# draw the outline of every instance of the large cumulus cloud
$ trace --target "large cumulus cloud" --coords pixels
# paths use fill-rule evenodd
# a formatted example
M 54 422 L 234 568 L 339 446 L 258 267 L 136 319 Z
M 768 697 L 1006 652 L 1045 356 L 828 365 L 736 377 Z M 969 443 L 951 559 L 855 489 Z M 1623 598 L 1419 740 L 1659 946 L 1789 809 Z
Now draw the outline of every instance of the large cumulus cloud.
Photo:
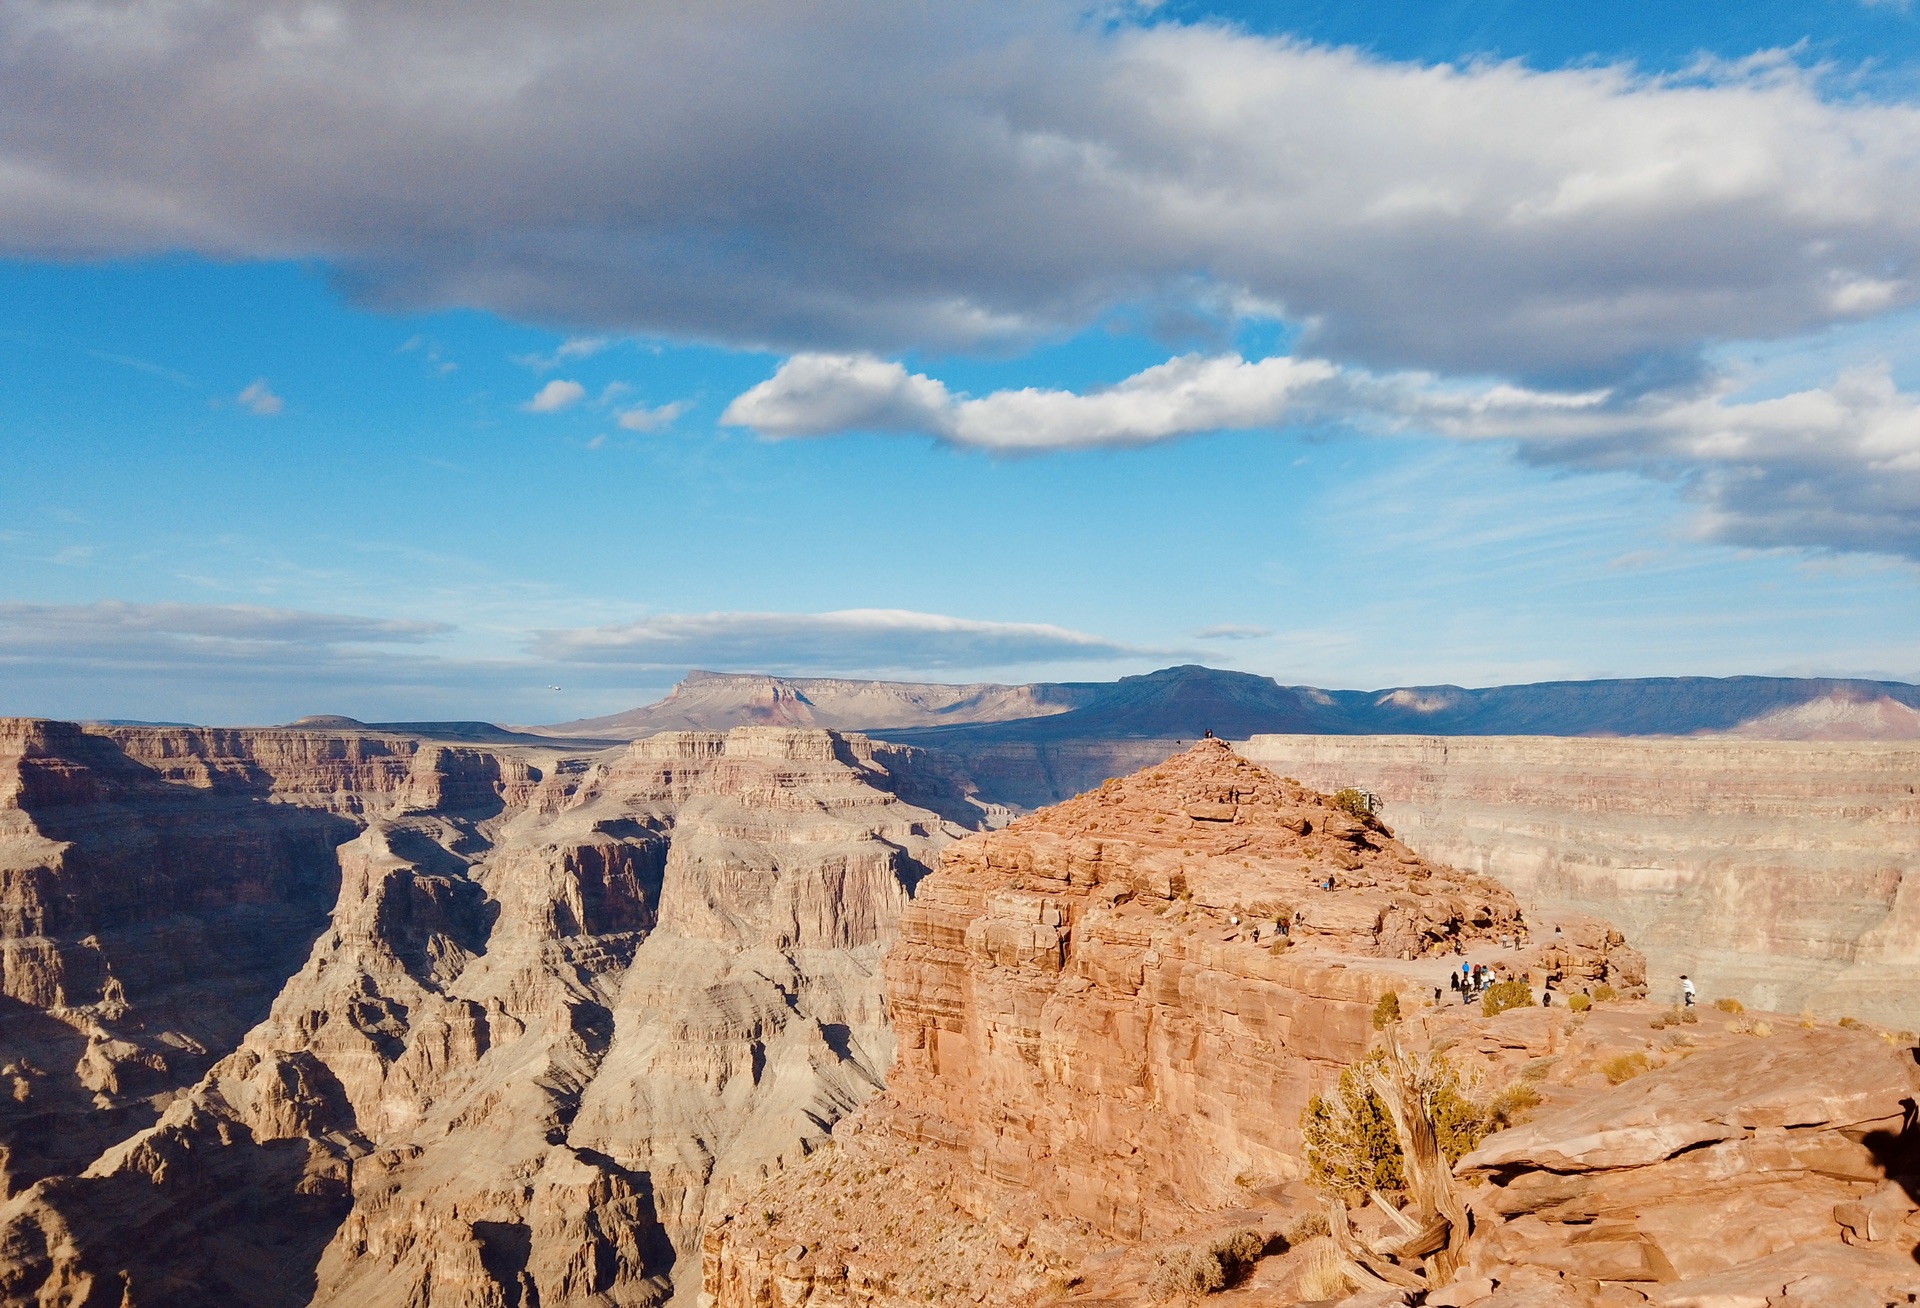
M 326 258 L 367 299 L 409 305 L 471 304 L 553 323 L 815 349 L 969 348 L 1072 329 L 1122 301 L 1211 313 L 1264 304 L 1307 326 L 1314 353 L 1375 368 L 1413 367 L 1570 384 L 1685 375 L 1703 341 L 1784 336 L 1913 302 L 1911 259 L 1920 225 L 1920 116 L 1909 106 L 1824 98 L 1812 74 L 1775 60 L 1654 79 L 1615 68 L 1423 67 L 1205 27 L 1096 23 L 1064 3 L 949 6 L 612 3 L 422 5 L 225 0 L 10 0 L 0 7 L 0 251 L 41 257 L 166 250 Z

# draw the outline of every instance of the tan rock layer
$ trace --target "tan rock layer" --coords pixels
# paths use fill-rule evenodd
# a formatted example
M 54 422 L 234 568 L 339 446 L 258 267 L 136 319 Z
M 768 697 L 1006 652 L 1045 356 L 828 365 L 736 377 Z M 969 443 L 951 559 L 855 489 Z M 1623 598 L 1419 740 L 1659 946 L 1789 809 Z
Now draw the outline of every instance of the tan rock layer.
M 1920 754 L 1912 743 L 1650 739 L 1257 736 L 1239 747 L 1249 758 L 1322 788 L 1363 786 L 1384 801 L 1383 817 L 1410 843 L 1429 856 L 1500 878 L 1539 920 L 1581 912 L 1613 921 L 1645 952 L 1663 997 L 1677 994 L 1678 976 L 1689 973 L 1709 994 L 1738 996 L 1754 1007 L 1857 1016 L 1911 1028 L 1920 1006 Z

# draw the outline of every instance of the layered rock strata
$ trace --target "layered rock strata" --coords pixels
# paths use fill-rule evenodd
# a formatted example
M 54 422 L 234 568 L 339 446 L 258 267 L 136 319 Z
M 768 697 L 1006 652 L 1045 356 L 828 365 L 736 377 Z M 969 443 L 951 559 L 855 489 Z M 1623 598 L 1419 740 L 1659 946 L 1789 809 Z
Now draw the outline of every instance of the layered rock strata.
M 1633 1008 L 1599 1012 L 1540 1080 L 1551 1105 L 1531 1121 L 1494 1136 L 1460 1162 L 1477 1225 L 1470 1263 L 1446 1301 L 1495 1308 L 1624 1305 L 1874 1308 L 1920 1301 L 1920 1135 L 1912 1110 L 1920 1079 L 1910 1042 L 1890 1042 L 1865 1031 L 1783 1023 L 1756 1036 L 1754 1018 L 1674 1028 L 1684 1034 L 1645 1049 L 1646 1014 Z M 1587 1071 L 1597 1063 L 1636 1056 L 1653 1069 L 1611 1088 Z
M 596 758 L 323 732 L 87 732 L 57 724 L 13 724 L 5 887 L 16 910 L 4 939 L 10 1000 L 0 1031 L 35 1111 L 63 1111 L 97 1137 L 23 1173 L 0 1214 L 0 1302 L 24 1304 L 647 1304 L 698 1278 L 698 1244 L 708 1199 L 805 1153 L 875 1089 L 893 1050 L 879 1002 L 878 960 L 915 883 L 958 830 L 935 809 L 964 814 L 964 797 L 912 752 L 828 733 L 766 729 L 666 735 Z M 131 1069 L 178 1037 L 200 1049 L 136 1086 Z M 86 1098 L 62 1088 L 105 1059 L 118 1077 Z M 21 1156 L 48 1133 L 23 1115 L 6 1141 Z M 258 909 L 289 927 L 267 948 Z M 222 983 L 244 959 L 250 989 Z
M 1639 739 L 1257 736 L 1239 747 L 1247 757 L 1319 787 L 1363 786 L 1383 800 L 1382 817 L 1423 854 L 1499 878 L 1543 922 L 1577 911 L 1614 921 L 1646 953 L 1661 994 L 1672 994 L 1683 972 L 1714 993 L 1773 1009 L 1866 1017 L 1904 1028 L 1920 1024 L 1920 751 L 1902 743 Z
M 903 919 L 901 941 L 887 957 L 888 1005 L 901 1053 L 885 1093 L 837 1133 L 836 1146 L 747 1195 L 707 1233 L 706 1294 L 721 1308 L 782 1304 L 1020 1303 L 1088 1276 L 1088 1250 L 1141 1248 L 1177 1239 L 1301 1176 L 1301 1111 L 1368 1047 L 1376 1001 L 1390 989 L 1423 995 L 1468 950 L 1542 985 L 1640 987 L 1642 960 L 1609 929 L 1534 939 L 1515 899 L 1495 881 L 1425 861 L 1381 826 L 1208 741 L 1155 768 L 949 849 Z

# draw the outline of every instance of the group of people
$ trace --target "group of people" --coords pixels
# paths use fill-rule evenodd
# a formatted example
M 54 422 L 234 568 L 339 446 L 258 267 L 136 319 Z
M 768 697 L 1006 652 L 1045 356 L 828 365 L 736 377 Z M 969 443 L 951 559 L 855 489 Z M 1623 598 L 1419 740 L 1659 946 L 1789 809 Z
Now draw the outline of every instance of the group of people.
M 1450 973 L 1450 988 L 1459 995 L 1461 1004 L 1472 1003 L 1495 978 L 1491 970 L 1480 964 L 1463 962 L 1458 971 Z

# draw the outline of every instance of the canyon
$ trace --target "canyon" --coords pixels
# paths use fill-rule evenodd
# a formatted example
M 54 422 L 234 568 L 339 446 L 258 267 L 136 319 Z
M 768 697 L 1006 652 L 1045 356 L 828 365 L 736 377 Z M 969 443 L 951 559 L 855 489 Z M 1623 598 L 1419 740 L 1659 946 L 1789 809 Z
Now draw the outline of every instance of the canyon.
M 1302 1111 L 1378 1044 L 1377 1005 L 1396 994 L 1410 1048 L 1447 1051 L 1487 1094 L 1525 1079 L 1545 1104 L 1461 1164 L 1479 1233 L 1463 1283 L 1489 1305 L 1638 1303 L 1706 1277 L 1799 1284 L 1806 1257 L 1837 1287 L 1894 1286 L 1912 1209 L 1895 1183 L 1911 1142 L 1898 1105 L 1917 1088 L 1896 1032 L 1775 1016 L 1765 1035 L 1710 1010 L 1675 1043 L 1648 1033 L 1664 1009 L 1632 931 L 1568 902 L 1537 912 L 1553 881 L 1435 852 L 1451 838 L 1423 803 L 1477 840 L 1518 803 L 1537 805 L 1572 857 L 1591 857 L 1568 813 L 1612 811 L 1604 754 L 1523 759 L 1539 795 L 1514 793 L 1509 742 L 1431 742 L 1301 737 L 1199 743 L 1059 805 L 1015 819 L 946 755 L 839 731 L 773 726 L 663 732 L 612 748 L 467 724 L 394 730 L 324 718 L 288 728 L 222 729 L 0 722 L 0 1289 L 5 1305 L 694 1305 L 1145 1302 L 1173 1249 L 1260 1247 L 1222 1304 L 1299 1302 L 1311 1240 L 1286 1236 L 1320 1201 L 1304 1182 Z M 1846 791 L 1852 762 L 1763 804 L 1720 800 L 1741 846 L 1810 805 L 1808 845 L 1840 850 L 1849 820 L 1881 846 L 1912 816 L 1897 800 Z M 1691 779 L 1647 812 L 1675 824 L 1708 796 L 1756 791 L 1740 760 L 1777 744 L 1719 739 L 1660 765 Z M 1448 978 L 1467 957 L 1562 1002 L 1488 1017 L 1448 997 Z M 1727 1221 L 1690 1235 L 1676 1216 L 1704 1185 L 1727 1187 L 1728 1214 L 1773 1213 L 1778 1237 L 1732 1239 Z M 1569 1165 L 1612 1103 L 1639 1134 L 1630 1167 Z M 1627 1056 L 1647 1062 L 1646 1078 L 1615 1088 L 1595 1069 Z M 1616 1234 L 1570 1261 L 1553 1252 L 1589 1226 Z M 1347 767 L 1387 803 L 1330 795 Z M 1752 1109 L 1755 1086 L 1788 1095 L 1791 1109 Z M 1622 742 L 1533 740 L 1539 752 Z M 1614 996 L 1575 1016 L 1571 996 Z M 1752 1086 L 1714 1067 L 1762 1070 Z
M 1614 921 L 1647 955 L 1662 996 L 1672 998 L 1684 973 L 1708 992 L 1776 1010 L 1862 1016 L 1906 1028 L 1920 1018 L 1920 746 L 1890 741 L 1780 741 L 1719 738 L 1639 739 L 1372 737 L 1265 735 L 1238 746 L 1245 756 L 1324 790 L 1356 785 L 1378 797 L 1382 817 L 1424 855 L 1491 875 L 1513 889 L 1535 920 L 1585 913 Z
M 978 810 L 916 751 L 823 732 L 764 729 L 662 735 L 606 754 L 452 744 L 368 731 L 102 728 L 13 720 L 0 725 L 0 1058 L 10 1090 L 0 1111 L 6 1167 L 0 1217 L 0 1300 L 10 1304 L 641 1304 L 665 1302 L 697 1261 L 707 1206 L 815 1146 L 832 1123 L 877 1090 L 894 1053 L 877 968 L 914 885 Z

